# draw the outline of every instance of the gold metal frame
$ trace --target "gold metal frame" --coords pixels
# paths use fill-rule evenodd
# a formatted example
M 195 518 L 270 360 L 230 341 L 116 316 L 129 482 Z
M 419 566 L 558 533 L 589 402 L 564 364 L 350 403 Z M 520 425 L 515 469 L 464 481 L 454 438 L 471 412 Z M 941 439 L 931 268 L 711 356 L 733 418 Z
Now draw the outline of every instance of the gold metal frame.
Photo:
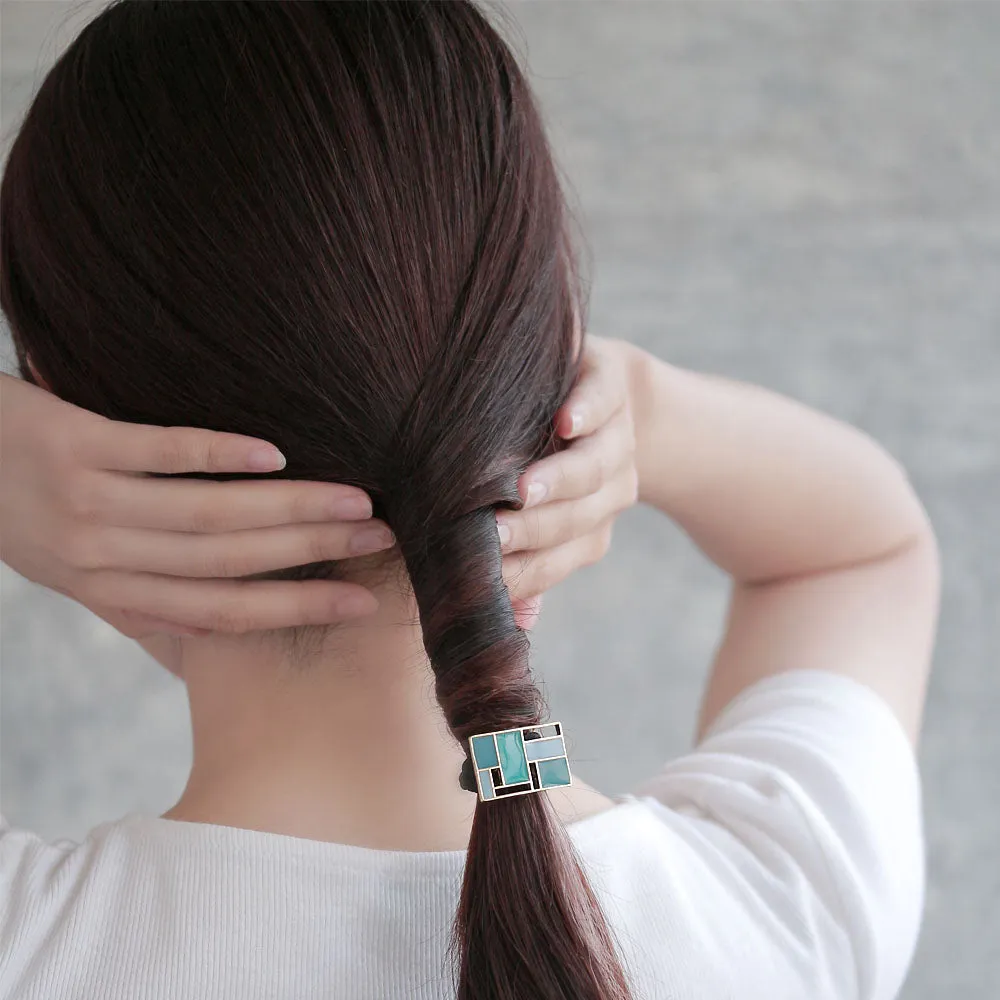
M 558 727 L 558 731 L 540 738 L 562 738 L 564 751 L 566 751 L 565 733 L 560 722 L 554 721 L 547 723 L 520 727 L 484 733 L 477 733 L 469 737 L 468 744 L 469 757 L 473 765 L 479 801 L 488 803 L 529 794 L 551 791 L 555 789 L 573 787 L 573 770 L 569 767 L 568 752 L 528 761 L 526 751 L 525 756 L 528 764 L 530 784 L 531 764 L 558 759 L 566 759 L 570 779 L 569 783 L 547 787 L 530 788 L 525 790 L 498 795 L 494 789 L 494 796 L 484 797 L 481 775 L 481 770 L 493 770 L 489 768 L 479 769 L 472 740 L 492 735 L 495 754 L 499 763 L 500 759 L 499 748 L 496 737 L 501 734 L 513 732 L 521 732 L 522 746 L 526 748 L 532 741 L 524 741 L 524 732 L 529 731 L 540 732 L 545 729 Z

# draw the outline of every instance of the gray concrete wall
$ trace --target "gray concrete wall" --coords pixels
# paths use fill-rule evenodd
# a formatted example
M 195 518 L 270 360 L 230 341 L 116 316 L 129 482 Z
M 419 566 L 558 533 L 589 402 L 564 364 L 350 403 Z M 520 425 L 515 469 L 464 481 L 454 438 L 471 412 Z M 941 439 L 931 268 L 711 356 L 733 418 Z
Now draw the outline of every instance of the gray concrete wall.
M 905 462 L 937 525 L 944 553 L 944 608 L 922 752 L 931 866 L 926 924 L 905 1000 L 983 1000 L 1000 995 L 1000 247 L 1000 6 L 992 3 L 550 3 L 515 4 L 526 51 L 594 252 L 593 330 L 630 338 L 678 363 L 755 380 L 851 420 L 880 438 Z M 2 581 L 2 805 L 11 820 L 51 835 L 79 835 L 90 825 L 133 808 L 165 809 L 181 789 L 189 757 L 183 688 L 99 620 L 5 571 Z M 664 518 L 638 509 L 620 520 L 610 556 L 551 593 L 534 643 L 552 704 L 577 736 L 582 776 L 609 791 L 623 790 L 689 744 L 697 698 L 724 612 L 724 581 Z M 3 3 L 3 127 L 7 131 L 31 89 L 31 79 L 57 51 L 65 3 Z

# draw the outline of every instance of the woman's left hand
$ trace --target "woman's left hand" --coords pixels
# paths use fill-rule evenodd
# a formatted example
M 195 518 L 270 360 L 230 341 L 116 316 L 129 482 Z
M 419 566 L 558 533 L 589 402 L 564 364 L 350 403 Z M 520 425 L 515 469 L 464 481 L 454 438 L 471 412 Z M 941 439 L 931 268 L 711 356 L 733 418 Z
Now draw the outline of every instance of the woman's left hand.
M 517 485 L 526 505 L 519 511 L 504 510 L 497 515 L 503 556 L 503 576 L 509 590 L 519 627 L 530 629 L 541 607 L 541 594 L 582 567 L 598 562 L 609 550 L 615 518 L 638 500 L 638 477 L 635 462 L 635 435 L 624 344 L 588 334 L 584 340 L 581 379 L 556 416 L 556 432 L 573 443 L 562 451 L 536 462 L 524 472 Z

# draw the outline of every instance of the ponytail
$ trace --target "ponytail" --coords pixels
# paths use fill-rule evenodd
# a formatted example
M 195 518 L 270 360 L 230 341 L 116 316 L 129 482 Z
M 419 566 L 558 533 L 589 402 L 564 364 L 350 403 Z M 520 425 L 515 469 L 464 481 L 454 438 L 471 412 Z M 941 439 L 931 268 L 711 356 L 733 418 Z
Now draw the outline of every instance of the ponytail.
M 569 836 L 544 791 L 483 802 L 477 798 L 458 910 L 455 918 L 450 949 L 457 974 L 457 1000 L 629 1000 L 632 996 L 606 921 Z M 544 723 L 547 709 L 530 671 L 528 634 L 516 625 L 508 591 L 501 577 L 501 555 L 493 506 L 471 512 L 427 535 L 411 548 L 400 538 L 421 616 L 425 644 L 435 675 L 437 695 L 452 733 L 465 748 L 471 735 Z

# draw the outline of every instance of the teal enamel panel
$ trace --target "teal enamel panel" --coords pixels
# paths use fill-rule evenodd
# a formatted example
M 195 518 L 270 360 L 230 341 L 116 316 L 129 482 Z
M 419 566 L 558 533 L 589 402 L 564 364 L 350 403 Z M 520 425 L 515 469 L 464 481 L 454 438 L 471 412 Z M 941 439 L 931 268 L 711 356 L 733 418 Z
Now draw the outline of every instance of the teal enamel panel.
M 480 769 L 479 776 L 482 792 L 482 796 L 483 800 L 495 798 L 493 783 L 490 769 Z
M 543 788 L 564 785 L 569 785 L 571 781 L 568 762 L 565 757 L 548 760 L 540 761 L 535 765 L 538 771 L 540 784 Z
M 556 737 L 547 739 L 530 740 L 525 743 L 526 756 L 529 761 L 535 761 L 545 758 L 559 756 L 566 756 L 565 746 L 562 737 Z
M 530 781 L 530 773 L 525 755 L 522 737 L 520 730 L 512 730 L 496 734 L 497 745 L 499 752 L 501 770 L 505 786 Z
M 477 769 L 485 769 L 500 766 L 492 734 L 472 737 L 473 752 Z

